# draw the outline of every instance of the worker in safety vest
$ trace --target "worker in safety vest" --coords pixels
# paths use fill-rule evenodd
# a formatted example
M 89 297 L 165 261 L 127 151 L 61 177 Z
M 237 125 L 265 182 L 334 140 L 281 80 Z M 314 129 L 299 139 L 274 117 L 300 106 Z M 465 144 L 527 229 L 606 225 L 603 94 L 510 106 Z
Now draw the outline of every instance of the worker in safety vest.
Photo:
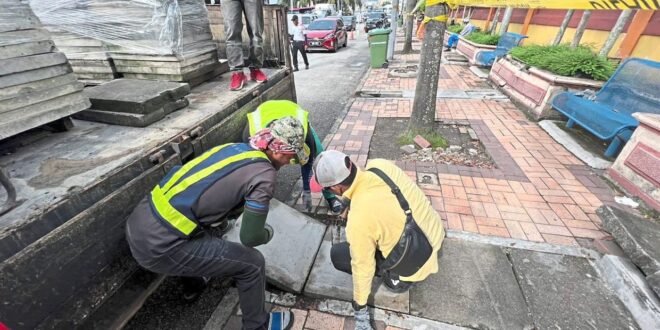
M 305 208 L 310 212 L 312 207 L 312 202 L 310 186 L 313 159 L 324 150 L 321 142 L 319 138 L 309 122 L 309 113 L 293 102 L 288 100 L 271 100 L 263 103 L 253 112 L 247 114 L 248 123 L 243 134 L 243 140 L 246 141 L 251 135 L 260 130 L 268 127 L 275 120 L 288 116 L 296 118 L 302 125 L 304 129 L 305 139 L 304 149 L 307 154 L 309 159 L 305 162 L 300 162 L 303 187 L 302 197 Z M 343 208 L 342 202 L 332 193 L 324 191 L 323 195 L 327 202 L 331 210 L 335 214 L 339 214 Z
M 157 273 L 197 279 L 184 286 L 184 298 L 192 300 L 203 290 L 209 277 L 230 277 L 235 281 L 239 293 L 244 329 L 288 329 L 293 321 L 291 312 L 266 312 L 264 303 L 266 278 L 264 258 L 260 252 L 252 247 L 268 243 L 274 235 L 273 230 L 266 222 L 269 204 L 275 189 L 276 171 L 293 160 L 301 162 L 307 161 L 303 148 L 303 128 L 299 121 L 291 117 L 284 117 L 274 122 L 270 127 L 254 133 L 247 143 L 230 143 L 213 148 L 182 166 L 174 167 L 139 204 L 127 220 L 126 235 L 133 256 L 142 267 Z M 209 226 L 224 220 L 228 215 L 242 211 L 243 215 L 239 236 L 242 244 L 226 241 L 210 233 Z

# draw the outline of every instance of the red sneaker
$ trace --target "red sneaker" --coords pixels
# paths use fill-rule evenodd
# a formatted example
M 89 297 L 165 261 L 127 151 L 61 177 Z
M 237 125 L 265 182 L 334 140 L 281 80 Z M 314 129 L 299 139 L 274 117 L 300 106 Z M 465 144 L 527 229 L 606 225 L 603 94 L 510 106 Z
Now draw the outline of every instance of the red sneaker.
M 250 68 L 250 72 L 251 80 L 255 81 L 259 83 L 262 83 L 267 81 L 267 77 L 260 69 L 256 68 Z
M 241 71 L 236 72 L 232 73 L 230 86 L 230 90 L 235 91 L 241 90 L 244 86 L 247 79 L 246 75 Z

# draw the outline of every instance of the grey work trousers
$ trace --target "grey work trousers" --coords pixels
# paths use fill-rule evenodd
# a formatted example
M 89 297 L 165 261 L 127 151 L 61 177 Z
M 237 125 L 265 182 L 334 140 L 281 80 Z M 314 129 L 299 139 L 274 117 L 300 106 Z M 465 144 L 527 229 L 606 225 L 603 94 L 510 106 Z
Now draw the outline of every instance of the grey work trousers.
M 250 38 L 249 47 L 248 65 L 252 68 L 261 68 L 263 64 L 263 32 L 264 28 L 263 7 L 262 0 L 222 0 L 221 4 L 225 27 L 226 37 L 226 49 L 229 65 L 232 70 L 237 70 L 242 68 L 245 64 L 243 57 L 243 42 L 242 37 L 243 23 L 242 18 L 244 12 L 247 24 L 247 31 Z
M 166 254 L 149 261 L 138 261 L 142 267 L 157 273 L 176 276 L 193 277 L 217 277 L 224 278 L 229 277 L 234 279 L 238 290 L 242 312 L 243 328 L 248 330 L 259 329 L 265 329 L 268 325 L 269 315 L 265 309 L 265 288 L 266 280 L 264 256 L 257 250 L 238 243 L 229 242 L 206 233 L 201 236 L 190 239 Z M 129 245 L 137 243 L 132 238 L 128 237 Z

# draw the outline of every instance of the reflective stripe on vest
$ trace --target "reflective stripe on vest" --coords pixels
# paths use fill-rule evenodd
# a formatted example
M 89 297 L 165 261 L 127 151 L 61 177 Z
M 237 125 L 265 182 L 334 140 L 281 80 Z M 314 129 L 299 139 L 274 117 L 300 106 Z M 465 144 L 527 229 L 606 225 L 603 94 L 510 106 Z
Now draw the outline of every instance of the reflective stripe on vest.
M 260 161 L 268 161 L 267 157 L 263 152 L 251 149 L 247 144 L 226 144 L 211 149 L 182 167 L 171 171 L 175 171 L 165 183 L 158 184 L 151 192 L 151 205 L 157 216 L 186 237 L 190 235 L 198 226 L 197 219 L 185 215 L 181 207 L 177 208 L 173 203 L 173 199 L 182 195 L 194 185 L 198 183 L 202 183 L 209 186 L 233 171 L 232 166 L 241 163 L 248 164 Z M 220 160 L 204 166 L 197 166 L 222 151 L 227 151 L 228 155 Z M 192 207 L 205 189 L 200 189 L 201 193 L 193 192 L 193 196 L 186 196 L 190 202 L 188 208 Z M 212 182 L 202 182 L 205 178 L 216 176 Z
M 272 121 L 289 116 L 293 117 L 299 120 L 303 126 L 305 137 L 307 134 L 309 113 L 295 103 L 287 100 L 275 100 L 262 103 L 255 111 L 247 114 L 248 119 L 249 131 L 250 136 L 267 127 Z

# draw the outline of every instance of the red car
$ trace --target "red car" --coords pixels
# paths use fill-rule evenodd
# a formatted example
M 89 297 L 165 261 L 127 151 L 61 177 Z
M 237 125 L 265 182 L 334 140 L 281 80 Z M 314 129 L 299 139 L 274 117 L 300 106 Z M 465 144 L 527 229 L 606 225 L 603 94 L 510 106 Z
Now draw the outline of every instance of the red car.
M 315 20 L 307 26 L 307 45 L 309 50 L 328 50 L 335 53 L 341 46 L 346 47 L 347 45 L 347 34 L 343 22 L 341 18 L 329 17 Z

